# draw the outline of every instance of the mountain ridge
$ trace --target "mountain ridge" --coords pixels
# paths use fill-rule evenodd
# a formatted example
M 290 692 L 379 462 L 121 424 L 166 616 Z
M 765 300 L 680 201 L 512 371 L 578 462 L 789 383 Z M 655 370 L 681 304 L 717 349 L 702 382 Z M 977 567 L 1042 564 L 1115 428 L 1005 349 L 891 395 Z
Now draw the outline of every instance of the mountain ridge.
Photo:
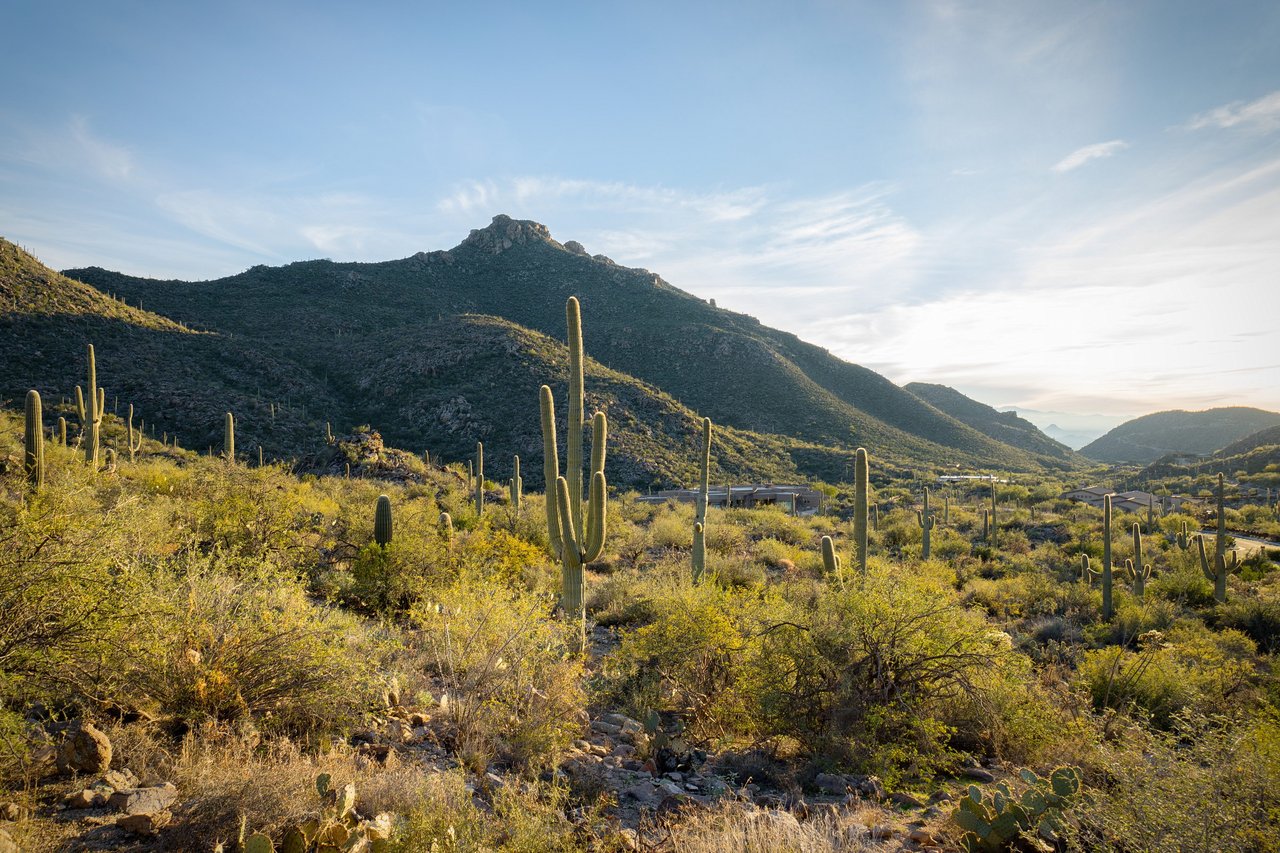
M 1152 413 L 1127 421 L 1079 450 L 1082 455 L 1103 462 L 1149 464 L 1169 454 L 1211 454 L 1258 431 L 1280 424 L 1280 413 L 1249 407 L 1236 406 L 1232 407 L 1217 407 L 1199 411 L 1173 410 Z

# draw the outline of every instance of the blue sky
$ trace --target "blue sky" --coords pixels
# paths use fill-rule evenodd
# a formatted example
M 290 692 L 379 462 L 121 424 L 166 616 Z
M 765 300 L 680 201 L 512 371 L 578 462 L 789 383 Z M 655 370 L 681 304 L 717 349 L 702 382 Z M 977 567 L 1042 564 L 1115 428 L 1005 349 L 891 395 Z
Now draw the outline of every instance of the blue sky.
M 897 380 L 944 382 L 990 404 L 1053 412 L 1130 416 L 1164 408 L 1246 404 L 1280 409 L 1280 8 L 1275 2 L 928 2 L 477 4 L 387 3 L 55 3 L 9 2 L 0 117 L 0 232 L 57 268 L 93 264 L 156 277 L 211 278 L 298 259 L 381 260 L 454 245 L 497 212 L 545 222 L 554 234 L 790 331 Z

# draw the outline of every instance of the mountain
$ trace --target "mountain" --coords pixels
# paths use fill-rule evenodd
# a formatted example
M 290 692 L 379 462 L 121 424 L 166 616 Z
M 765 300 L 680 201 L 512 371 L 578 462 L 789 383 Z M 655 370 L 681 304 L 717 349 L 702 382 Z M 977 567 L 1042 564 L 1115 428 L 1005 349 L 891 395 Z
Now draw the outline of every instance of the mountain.
M 388 443 L 463 459 L 484 439 L 492 466 L 516 453 L 526 456 L 526 481 L 540 482 L 536 388 L 545 381 L 563 396 L 564 301 L 577 294 L 583 307 L 589 405 L 605 409 L 612 421 L 609 476 L 618 484 L 658 485 L 691 480 L 699 415 L 717 422 L 716 462 L 723 477 L 771 479 L 806 476 L 842 479 L 853 448 L 866 445 L 883 467 L 979 467 L 1019 470 L 1073 467 L 1072 461 L 1007 445 L 953 418 L 870 370 L 842 361 L 816 346 L 680 291 L 647 270 L 624 268 L 571 242 L 559 243 L 538 223 L 500 216 L 453 248 L 380 263 L 300 262 L 203 282 L 156 281 L 95 268 L 39 273 L 53 292 L 73 286 L 93 294 L 105 312 L 144 304 L 147 323 L 168 323 L 174 331 L 140 330 L 139 321 L 87 310 L 74 324 L 68 314 L 24 308 L 0 316 L 9 327 L 0 348 L 0 394 L 15 399 L 34 383 L 65 395 L 83 373 L 83 343 L 98 343 L 100 376 L 147 411 L 147 420 L 188 436 L 196 448 L 218 436 L 221 410 L 237 411 L 241 447 L 261 442 L 271 457 L 305 452 L 331 421 L 336 431 L 367 422 L 381 430 Z M 11 350 L 29 349 L 35 339 L 43 343 L 18 369 L 9 369 Z M 184 378 L 179 392 L 166 370 Z
M 972 399 L 950 387 L 938 384 L 911 382 L 903 387 L 932 406 L 984 434 L 1007 444 L 1040 456 L 1056 458 L 1066 461 L 1075 459 L 1076 455 L 1070 447 L 1047 436 L 1032 423 L 1020 417 L 1013 411 L 1002 412 Z
M 1254 475 L 1280 464 L 1280 426 L 1274 426 L 1253 433 L 1217 451 L 1210 456 L 1190 462 L 1178 454 L 1167 455 L 1149 465 L 1143 472 L 1144 479 L 1221 472 L 1229 476 L 1242 472 L 1248 475 Z
M 1224 407 L 1195 412 L 1176 410 L 1150 414 L 1125 422 L 1079 450 L 1082 455 L 1104 462 L 1148 464 L 1168 454 L 1211 454 L 1255 432 L 1280 424 L 1280 413 L 1245 407 Z

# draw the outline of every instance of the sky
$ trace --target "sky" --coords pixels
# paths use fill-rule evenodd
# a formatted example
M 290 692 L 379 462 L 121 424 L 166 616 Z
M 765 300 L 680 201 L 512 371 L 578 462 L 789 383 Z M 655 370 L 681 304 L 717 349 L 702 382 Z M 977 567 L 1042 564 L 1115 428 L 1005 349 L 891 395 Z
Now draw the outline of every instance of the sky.
M 1038 422 L 1097 414 L 1116 420 L 1158 410 L 1240 404 L 1280 410 L 1280 4 L 1269 2 L 1036 2 L 676 2 L 508 3 L 34 2 L 9 0 L 0 70 L 0 232 L 55 268 L 95 265 L 156 278 L 209 279 L 302 259 L 385 260 L 453 246 L 497 213 L 544 222 L 556 238 L 658 273 L 673 285 L 796 334 L 897 381 L 942 382 L 993 406 L 1029 411 Z

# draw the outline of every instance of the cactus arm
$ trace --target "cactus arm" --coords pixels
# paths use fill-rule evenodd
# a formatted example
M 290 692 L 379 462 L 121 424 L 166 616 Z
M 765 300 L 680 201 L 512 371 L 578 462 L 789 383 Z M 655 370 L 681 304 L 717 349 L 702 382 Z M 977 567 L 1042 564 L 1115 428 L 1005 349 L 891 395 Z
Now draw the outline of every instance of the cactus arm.
M 555 492 L 557 480 L 560 479 L 554 412 L 554 400 L 550 386 L 544 385 L 540 389 L 540 408 L 544 450 L 544 477 L 547 497 L 546 502 L 546 512 L 549 543 L 554 554 L 560 558 L 563 548 L 563 538 L 561 534 Z
M 595 561 L 602 552 L 606 534 L 607 520 L 607 486 L 604 473 L 598 470 L 592 477 L 589 490 L 587 517 L 587 534 L 582 557 L 585 562 Z

